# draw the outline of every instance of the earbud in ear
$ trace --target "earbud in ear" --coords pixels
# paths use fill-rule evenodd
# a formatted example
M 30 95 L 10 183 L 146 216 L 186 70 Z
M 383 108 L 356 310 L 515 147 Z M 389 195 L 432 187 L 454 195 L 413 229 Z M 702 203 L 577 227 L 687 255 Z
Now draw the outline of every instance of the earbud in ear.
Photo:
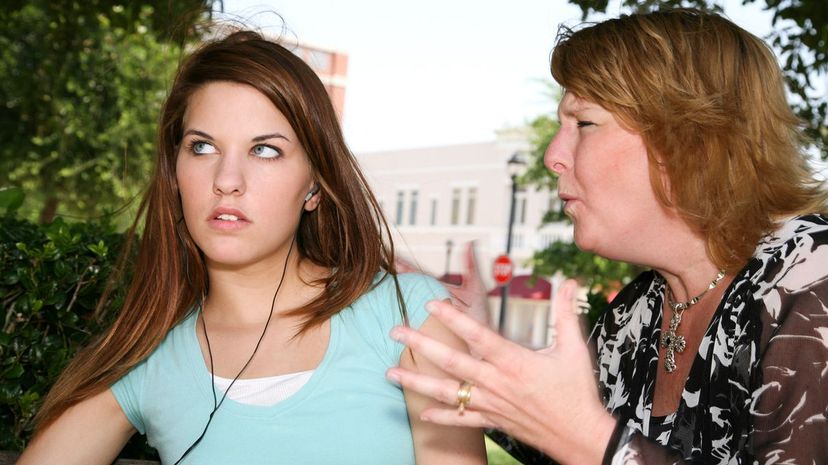
M 318 183 L 314 183 L 314 185 L 310 191 L 307 194 L 304 199 L 304 202 L 306 202 L 312 198 L 319 190 L 319 185 Z

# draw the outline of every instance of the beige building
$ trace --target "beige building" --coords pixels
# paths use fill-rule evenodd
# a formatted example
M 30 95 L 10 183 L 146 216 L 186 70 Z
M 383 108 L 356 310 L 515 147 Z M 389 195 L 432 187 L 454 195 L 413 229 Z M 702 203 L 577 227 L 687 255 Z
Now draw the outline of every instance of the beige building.
M 343 121 L 344 111 L 345 95 L 347 80 L 348 55 L 341 51 L 307 43 L 291 43 L 282 38 L 283 43 L 298 56 L 304 60 L 316 73 L 324 85 L 335 108 L 340 121 Z
M 520 130 L 505 130 L 498 133 L 495 141 L 471 144 L 358 154 L 358 159 L 375 193 L 392 228 L 398 252 L 435 277 L 463 272 L 463 256 L 466 242 L 475 241 L 478 259 L 487 288 L 493 289 L 492 264 L 497 256 L 505 252 L 511 195 L 511 180 L 506 163 L 515 153 L 525 154 L 528 149 L 527 134 Z M 516 192 L 511 258 L 515 264 L 514 276 L 532 273 L 527 263 L 536 250 L 540 250 L 556 240 L 572 240 L 571 226 L 560 223 L 540 227 L 544 213 L 550 209 L 559 207 L 559 200 L 555 192 L 529 187 Z M 521 294 L 522 285 L 510 291 L 507 313 L 506 334 L 514 340 L 533 346 L 543 346 L 549 337 L 546 328 L 548 320 L 549 292 L 539 294 L 532 292 Z M 499 292 L 489 299 L 493 322 L 498 322 L 500 305 Z
M 511 202 L 512 181 L 506 162 L 516 154 L 524 157 L 529 148 L 526 130 L 512 129 L 498 132 L 496 140 L 482 143 L 369 153 L 357 156 L 391 226 L 398 253 L 430 274 L 440 277 L 448 283 L 458 282 L 464 267 L 465 245 L 474 240 L 481 273 L 489 291 L 490 320 L 496 327 L 500 316 L 501 289 L 495 285 L 491 272 L 494 259 L 505 252 Z M 564 224 L 541 225 L 545 211 L 559 208 L 559 199 L 554 192 L 530 187 L 518 191 L 515 196 L 515 209 L 510 256 L 515 265 L 514 278 L 510 286 L 504 333 L 508 338 L 530 347 L 544 347 L 555 337 L 549 301 L 561 279 L 550 281 L 530 279 L 531 269 L 527 263 L 534 253 L 557 240 L 572 240 L 571 226 Z M 341 51 L 303 43 L 287 45 L 316 71 L 326 88 L 341 121 L 343 117 L 348 57 Z

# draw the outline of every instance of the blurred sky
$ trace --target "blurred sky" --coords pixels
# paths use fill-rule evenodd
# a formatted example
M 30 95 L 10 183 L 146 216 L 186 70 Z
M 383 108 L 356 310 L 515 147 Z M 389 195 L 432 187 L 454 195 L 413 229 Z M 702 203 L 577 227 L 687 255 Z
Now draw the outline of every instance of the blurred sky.
M 580 22 L 580 10 L 564 0 L 409 0 L 224 0 L 225 11 L 272 34 L 286 34 L 300 41 L 343 51 L 350 55 L 344 115 L 344 129 L 348 143 L 355 153 L 487 141 L 495 139 L 495 129 L 521 124 L 540 114 L 555 111 L 555 106 L 543 81 L 549 82 L 548 61 L 558 26 L 562 23 L 573 25 Z M 743 7 L 740 0 L 728 0 L 725 13 L 739 25 L 760 36 L 765 36 L 770 29 L 771 15 L 754 4 Z M 619 0 L 612 0 L 609 13 L 617 16 Z

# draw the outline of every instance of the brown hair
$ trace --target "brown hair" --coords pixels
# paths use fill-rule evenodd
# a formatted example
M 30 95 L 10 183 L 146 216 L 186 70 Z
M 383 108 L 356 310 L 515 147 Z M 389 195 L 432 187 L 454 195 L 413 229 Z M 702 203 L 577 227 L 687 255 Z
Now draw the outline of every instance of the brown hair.
M 299 333 L 323 322 L 353 302 L 370 287 L 377 273 L 383 269 L 394 277 L 401 312 L 405 315 L 394 268 L 394 251 L 387 223 L 354 158 L 345 144 L 334 109 L 323 85 L 312 69 L 289 50 L 251 31 L 237 31 L 222 39 L 206 43 L 181 64 L 161 114 L 156 169 L 129 235 L 128 250 L 142 216 L 144 228 L 133 277 L 122 308 L 110 329 L 73 359 L 51 390 L 36 418 L 39 428 L 50 423 L 69 407 L 105 389 L 152 352 L 175 324 L 182 320 L 207 289 L 207 271 L 199 249 L 191 237 L 183 220 L 175 173 L 177 149 L 182 137 L 182 121 L 190 96 L 208 82 L 226 81 L 248 85 L 265 95 L 289 121 L 308 157 L 314 179 L 319 183 L 321 200 L 315 211 L 303 213 L 295 240 L 300 257 L 330 269 L 330 275 L 315 283 L 324 286 L 325 292 L 293 313 L 307 317 Z M 123 269 L 128 252 L 123 252 L 118 268 Z M 107 295 L 117 281 L 113 277 Z M 99 305 L 99 312 L 106 298 L 106 294 Z
M 706 239 L 708 253 L 715 264 L 731 272 L 740 269 L 751 255 L 761 237 L 773 229 L 782 217 L 826 211 L 826 193 L 814 178 L 804 154 L 800 122 L 787 104 L 781 72 L 774 56 L 765 43 L 723 17 L 693 9 L 676 9 L 618 17 L 577 30 L 562 28 L 551 59 L 552 76 L 566 91 L 598 104 L 614 114 L 621 124 L 640 134 L 649 151 L 651 183 L 660 202 L 675 209 L 684 220 Z

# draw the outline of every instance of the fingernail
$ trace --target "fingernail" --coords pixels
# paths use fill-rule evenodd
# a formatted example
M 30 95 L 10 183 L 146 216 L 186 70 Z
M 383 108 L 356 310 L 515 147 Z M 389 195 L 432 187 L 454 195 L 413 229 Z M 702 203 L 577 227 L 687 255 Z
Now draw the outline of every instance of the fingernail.
M 398 373 L 392 369 L 386 372 L 386 377 L 388 380 L 398 384 L 400 383 L 400 378 L 399 373 Z
M 439 313 L 440 310 L 437 301 L 429 301 L 425 306 L 426 310 L 431 314 L 435 314 Z
M 420 420 L 423 421 L 430 422 L 431 420 L 431 418 L 427 415 L 424 414 L 420 416 Z
M 404 342 L 406 336 L 404 332 L 401 328 L 397 327 L 396 327 L 391 330 L 390 335 L 391 338 L 399 342 Z

